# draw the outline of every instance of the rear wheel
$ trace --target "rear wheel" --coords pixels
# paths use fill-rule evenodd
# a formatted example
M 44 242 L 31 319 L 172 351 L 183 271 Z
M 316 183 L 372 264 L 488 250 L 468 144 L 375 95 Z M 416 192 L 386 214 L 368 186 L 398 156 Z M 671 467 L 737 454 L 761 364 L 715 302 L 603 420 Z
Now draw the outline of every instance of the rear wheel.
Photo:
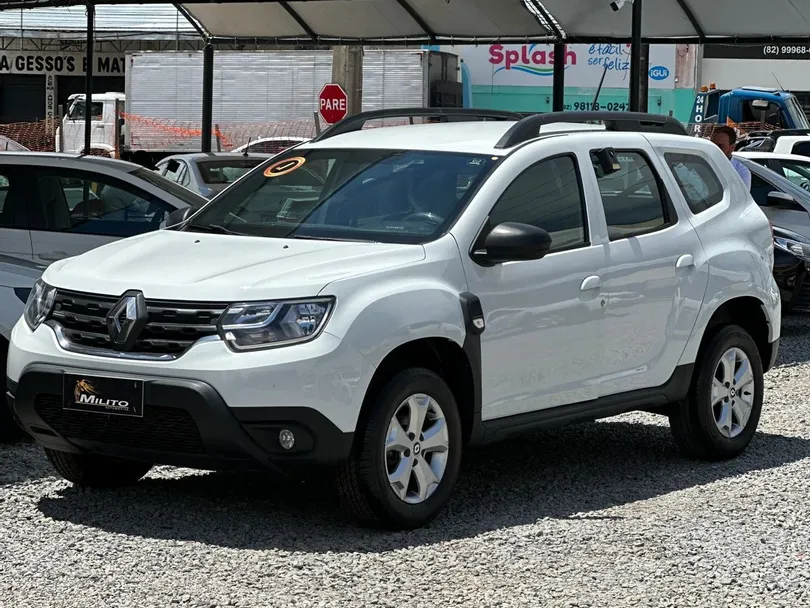
M 112 488 L 121 487 L 133 484 L 142 478 L 152 467 L 152 463 L 147 463 L 93 454 L 76 454 L 45 448 L 46 457 L 59 474 L 68 481 L 80 486 L 95 488 Z
M 431 370 L 411 367 L 395 375 L 377 396 L 363 428 L 358 428 L 356 443 L 349 461 L 338 472 L 338 489 L 345 506 L 356 518 L 367 525 L 397 529 L 410 529 L 423 526 L 437 516 L 448 500 L 457 480 L 461 460 L 462 440 L 461 423 L 455 398 L 446 383 Z
M 764 391 L 763 366 L 758 348 L 750 335 L 740 326 L 732 325 L 723 328 L 711 339 L 698 360 L 697 375 L 686 400 L 674 408 L 670 416 L 671 430 L 679 448 L 686 456 L 707 460 L 721 460 L 735 457 L 744 451 L 752 439 L 760 418 Z

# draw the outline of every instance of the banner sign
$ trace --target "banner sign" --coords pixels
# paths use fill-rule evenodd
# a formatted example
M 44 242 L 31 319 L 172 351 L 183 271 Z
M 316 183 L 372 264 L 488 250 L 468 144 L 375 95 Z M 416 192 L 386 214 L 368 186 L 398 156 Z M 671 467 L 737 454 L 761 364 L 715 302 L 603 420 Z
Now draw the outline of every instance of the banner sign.
M 86 71 L 86 56 L 82 53 L 78 53 L 23 51 L 1 51 L 0 56 L 0 73 L 27 74 L 85 75 Z M 105 53 L 95 53 L 94 58 L 94 75 L 103 76 L 119 76 L 125 74 L 125 60 L 124 55 Z
M 553 67 L 555 60 L 553 45 L 539 44 L 511 45 L 496 44 L 476 46 L 447 46 L 442 49 L 460 56 L 468 67 L 472 85 L 501 86 L 552 86 Z M 567 87 L 597 87 L 604 72 L 605 78 L 603 86 L 607 88 L 625 88 L 629 86 L 630 44 L 568 44 L 563 59 L 565 63 L 565 83 Z M 649 88 L 675 89 L 676 45 L 651 45 L 649 63 Z

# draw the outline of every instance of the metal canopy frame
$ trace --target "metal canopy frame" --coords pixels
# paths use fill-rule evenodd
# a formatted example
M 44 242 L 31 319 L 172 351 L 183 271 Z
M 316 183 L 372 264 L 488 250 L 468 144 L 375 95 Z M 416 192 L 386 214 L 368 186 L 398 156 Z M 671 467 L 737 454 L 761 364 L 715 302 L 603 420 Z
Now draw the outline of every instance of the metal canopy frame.
M 265 44 L 282 46 L 319 45 L 331 46 L 360 44 L 380 46 L 396 45 L 447 44 L 452 45 L 506 43 L 606 43 L 627 42 L 631 36 L 631 29 L 611 34 L 581 32 L 576 19 L 561 20 L 556 9 L 563 6 L 570 7 L 563 11 L 570 14 L 574 6 L 588 12 L 607 10 L 608 0 L 492 0 L 501 3 L 508 2 L 519 3 L 526 12 L 527 21 L 533 19 L 532 28 L 521 32 L 462 36 L 436 30 L 430 26 L 429 21 L 415 5 L 421 4 L 414 0 L 390 0 L 421 32 L 415 35 L 339 37 L 322 34 L 300 14 L 293 5 L 316 4 L 335 4 L 335 0 L 188 0 L 174 5 L 206 41 L 218 44 Z M 285 36 L 223 35 L 206 27 L 205 20 L 194 15 L 196 7 L 216 5 L 236 5 L 243 6 L 253 4 L 277 5 L 304 34 Z M 764 34 L 749 35 L 713 33 L 700 19 L 704 0 L 668 0 L 683 22 L 689 24 L 690 33 L 667 35 L 641 35 L 640 42 L 646 44 L 698 43 L 703 44 L 766 44 L 795 43 L 810 44 L 810 35 L 804 33 L 792 35 Z M 0 10 L 97 5 L 168 4 L 155 0 L 0 0 Z M 614 15 L 633 10 L 628 1 L 626 6 Z M 341 4 L 350 4 L 352 0 L 341 0 Z

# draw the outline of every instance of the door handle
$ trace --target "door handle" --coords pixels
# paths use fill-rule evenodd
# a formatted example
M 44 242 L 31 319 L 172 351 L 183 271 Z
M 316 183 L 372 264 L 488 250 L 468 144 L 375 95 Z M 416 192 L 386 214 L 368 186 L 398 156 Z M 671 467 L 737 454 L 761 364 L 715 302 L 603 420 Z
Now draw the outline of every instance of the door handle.
M 580 287 L 580 291 L 588 291 L 597 289 L 601 288 L 601 280 L 599 276 L 592 275 L 588 277 L 583 280 Z
M 62 259 L 68 256 L 67 252 L 55 251 L 50 252 L 46 252 L 39 254 L 40 258 L 47 261 L 57 261 Z
M 679 257 L 676 263 L 676 269 L 686 268 L 694 266 L 693 256 L 689 254 L 686 254 Z

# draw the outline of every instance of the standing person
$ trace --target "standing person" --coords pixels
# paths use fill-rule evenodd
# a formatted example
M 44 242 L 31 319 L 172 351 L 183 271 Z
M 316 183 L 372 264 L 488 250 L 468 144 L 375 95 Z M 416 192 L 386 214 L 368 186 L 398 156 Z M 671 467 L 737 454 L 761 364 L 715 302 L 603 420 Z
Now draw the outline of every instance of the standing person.
M 751 185 L 751 174 L 748 168 L 736 158 L 732 156 L 736 142 L 736 132 L 733 128 L 724 125 L 715 128 L 711 138 L 713 143 L 717 145 L 729 159 L 731 163 L 742 179 L 747 189 L 750 191 Z

